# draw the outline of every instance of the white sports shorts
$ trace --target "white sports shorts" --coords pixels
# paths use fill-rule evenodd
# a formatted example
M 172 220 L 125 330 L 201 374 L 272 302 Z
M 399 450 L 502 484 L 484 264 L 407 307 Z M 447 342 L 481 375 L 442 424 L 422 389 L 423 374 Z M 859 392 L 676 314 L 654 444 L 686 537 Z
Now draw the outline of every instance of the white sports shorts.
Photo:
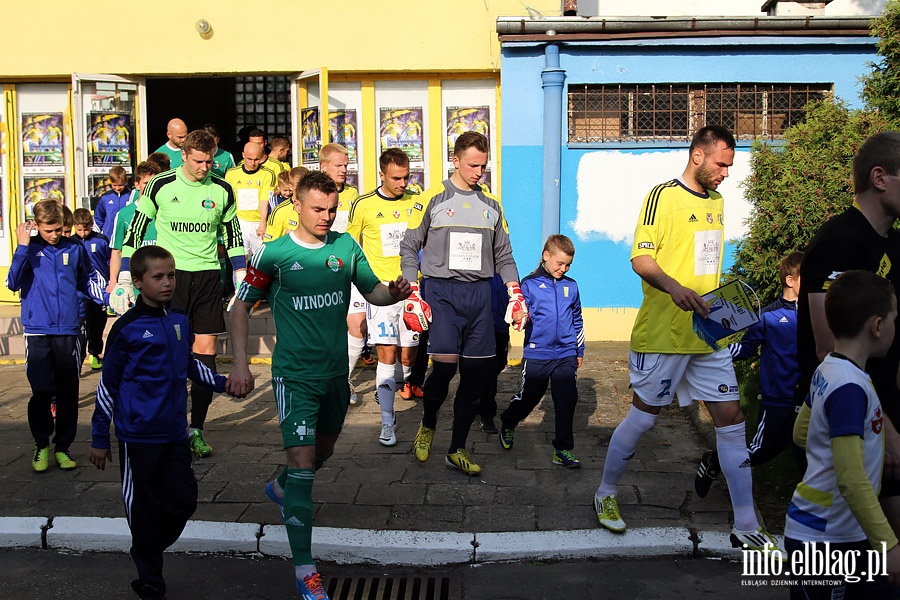
M 652 406 L 667 406 L 673 402 L 676 395 L 680 406 L 688 406 L 694 401 L 739 401 L 740 395 L 730 353 L 726 348 L 709 354 L 666 354 L 629 352 L 629 366 L 630 382 L 634 391 L 645 404 Z
M 419 333 L 408 329 L 403 320 L 403 301 L 387 306 L 368 305 L 367 315 L 368 345 L 393 345 L 403 347 L 417 347 L 419 343 Z

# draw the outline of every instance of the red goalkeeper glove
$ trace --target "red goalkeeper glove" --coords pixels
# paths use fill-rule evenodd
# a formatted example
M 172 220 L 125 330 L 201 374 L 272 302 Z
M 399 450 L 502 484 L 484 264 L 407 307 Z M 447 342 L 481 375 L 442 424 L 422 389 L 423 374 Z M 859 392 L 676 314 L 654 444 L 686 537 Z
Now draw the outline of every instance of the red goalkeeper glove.
M 403 319 L 406 326 L 410 331 L 422 332 L 428 329 L 432 318 L 431 307 L 421 298 L 418 284 L 414 283 L 410 283 L 411 293 L 409 297 L 403 301 L 403 309 L 404 307 Z
M 507 288 L 509 298 L 504 321 L 512 325 L 515 330 L 520 331 L 524 328 L 528 321 L 528 309 L 519 284 Z

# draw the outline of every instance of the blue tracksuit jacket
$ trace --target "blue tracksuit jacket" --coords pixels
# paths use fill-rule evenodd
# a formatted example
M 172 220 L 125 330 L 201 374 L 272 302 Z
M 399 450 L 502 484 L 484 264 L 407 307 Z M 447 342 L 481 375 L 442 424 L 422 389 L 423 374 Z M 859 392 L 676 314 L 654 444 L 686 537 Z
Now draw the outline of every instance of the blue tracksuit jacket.
M 227 379 L 213 372 L 194 358 L 191 352 L 191 334 L 187 317 L 184 313 L 163 307 L 155 308 L 147 305 L 139 296 L 136 305 L 117 321 L 110 331 L 92 422 L 92 448 L 110 448 L 109 422 L 114 421 L 117 437 L 120 441 L 159 444 L 181 441 L 187 439 L 187 378 L 221 393 Z
M 794 388 L 799 377 L 799 370 L 797 358 L 797 301 L 787 301 L 782 297 L 762 309 L 760 321 L 748 328 L 740 342 L 728 346 L 734 361 L 746 359 L 755 356 L 758 348 L 762 346 L 760 362 L 760 391 L 763 405 L 785 407 L 795 407 Z
M 551 360 L 575 356 L 580 357 L 584 356 L 585 341 L 579 292 L 576 281 L 565 276 L 556 281 L 542 266 L 520 281 L 521 287 L 529 313 L 529 320 L 526 326 L 523 355 L 525 359 Z

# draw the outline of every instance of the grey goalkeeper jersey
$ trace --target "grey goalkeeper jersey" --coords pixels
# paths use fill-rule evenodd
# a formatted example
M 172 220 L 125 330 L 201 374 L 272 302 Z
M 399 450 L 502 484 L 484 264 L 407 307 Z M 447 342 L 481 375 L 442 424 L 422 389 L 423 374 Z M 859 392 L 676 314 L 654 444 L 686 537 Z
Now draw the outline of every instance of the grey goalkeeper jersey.
M 491 279 L 496 271 L 505 282 L 520 281 L 513 257 L 507 225 L 499 199 L 480 188 L 465 190 L 457 188 L 448 179 L 430 188 L 418 197 L 411 211 L 408 228 L 400 245 L 402 275 L 410 281 L 416 281 L 419 269 L 424 276 L 467 282 Z M 418 253 L 421 248 L 422 254 L 420 267 Z

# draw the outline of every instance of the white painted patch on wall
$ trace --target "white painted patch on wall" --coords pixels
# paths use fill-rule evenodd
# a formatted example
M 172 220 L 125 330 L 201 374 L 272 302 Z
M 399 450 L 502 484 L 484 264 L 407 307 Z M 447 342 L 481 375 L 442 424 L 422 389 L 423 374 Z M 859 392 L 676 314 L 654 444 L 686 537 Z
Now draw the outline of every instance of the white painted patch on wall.
M 600 151 L 583 154 L 577 172 L 577 219 L 569 224 L 581 240 L 606 239 L 618 243 L 632 243 L 635 226 L 643 199 L 653 186 L 681 175 L 687 160 L 687 151 L 681 150 L 637 153 L 629 153 L 618 151 Z M 751 205 L 744 198 L 740 184 L 750 173 L 750 151 L 738 151 L 728 177 L 718 189 L 725 199 L 725 232 L 727 241 L 743 237 L 747 233 L 746 221 L 751 211 Z

